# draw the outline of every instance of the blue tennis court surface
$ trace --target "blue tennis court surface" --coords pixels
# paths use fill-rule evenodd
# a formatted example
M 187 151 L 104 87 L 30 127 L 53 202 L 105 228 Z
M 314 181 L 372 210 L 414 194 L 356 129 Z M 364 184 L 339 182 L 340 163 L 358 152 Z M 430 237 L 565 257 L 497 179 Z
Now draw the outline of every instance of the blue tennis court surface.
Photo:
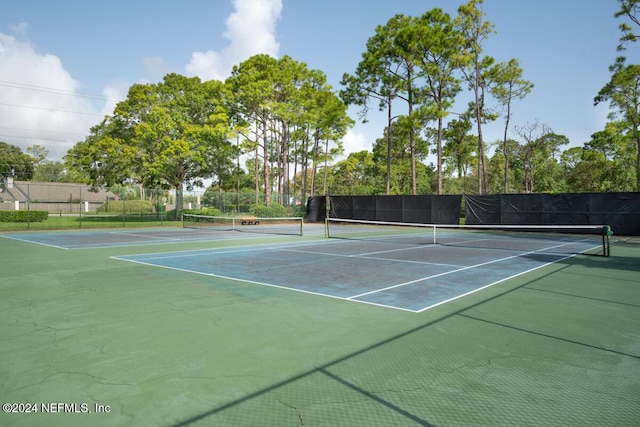
M 415 312 L 420 312 L 432 307 L 477 291 L 510 278 L 572 256 L 542 248 L 524 252 L 504 249 L 492 250 L 454 246 L 422 244 L 416 245 L 388 242 L 376 244 L 354 240 L 338 240 L 293 244 L 267 245 L 241 248 L 186 251 L 115 257 L 121 260 L 251 283 Z
M 121 260 L 302 292 L 415 312 L 419 312 L 568 257 L 589 250 L 598 245 L 598 239 L 575 240 L 561 237 L 550 240 L 539 237 L 506 236 L 496 239 L 479 234 L 445 234 L 437 245 L 432 243 L 430 233 L 405 236 L 390 236 L 378 241 L 377 237 L 364 239 L 328 239 L 324 240 L 275 242 L 272 235 L 258 235 L 253 232 L 226 231 L 179 228 L 155 228 L 149 229 L 92 230 L 14 233 L 0 236 L 65 249 L 83 249 L 166 244 L 188 242 L 232 240 L 261 237 L 267 244 L 239 247 L 174 252 L 168 245 L 166 252 L 141 255 L 116 257 Z M 305 234 L 323 234 L 322 225 L 309 225 Z
M 55 231 L 47 232 L 32 232 L 5 234 L 0 237 L 24 241 L 64 249 L 82 249 L 127 246 L 150 245 L 190 242 L 253 238 L 260 236 L 255 232 L 249 232 L 245 233 L 234 231 L 209 230 L 182 228 L 131 229 Z

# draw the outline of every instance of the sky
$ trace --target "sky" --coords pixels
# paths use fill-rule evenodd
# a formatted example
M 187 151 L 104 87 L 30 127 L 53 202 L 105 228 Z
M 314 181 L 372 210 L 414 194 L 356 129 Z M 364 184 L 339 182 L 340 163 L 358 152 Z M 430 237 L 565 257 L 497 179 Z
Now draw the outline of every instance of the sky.
M 432 8 L 441 8 L 452 15 L 465 0 L 187 0 L 181 2 L 161 0 L 111 0 L 107 2 L 80 0 L 0 0 L 0 141 L 19 146 L 25 153 L 28 146 L 40 145 L 49 150 L 49 160 L 58 160 L 107 115 L 111 115 L 117 102 L 124 99 L 130 86 L 137 83 L 157 83 L 169 72 L 209 79 L 225 80 L 233 67 L 259 52 L 278 58 L 287 55 L 313 69 L 323 71 L 334 90 L 338 91 L 343 73 L 354 73 L 369 38 L 374 35 L 376 26 L 383 25 L 396 14 L 419 16 Z M 493 24 L 496 31 L 484 45 L 484 53 L 505 62 L 515 57 L 524 70 L 523 77 L 534 84 L 532 92 L 523 100 L 514 102 L 509 136 L 518 139 L 513 126 L 523 127 L 538 122 L 569 138 L 572 146 L 580 146 L 590 140 L 590 135 L 604 128 L 609 110 L 607 105 L 593 106 L 593 99 L 610 78 L 609 66 L 616 60 L 620 20 L 613 17 L 619 6 L 618 0 L 484 0 L 485 19 Z M 359 122 L 357 106 L 348 110 L 357 123 L 344 138 L 345 152 L 371 150 L 373 142 L 382 136 L 386 121 L 385 113 L 369 112 L 367 124 Z M 501 118 L 483 130 L 486 141 L 493 142 L 502 138 L 505 121 Z M 639 63 L 640 48 L 632 45 L 626 54 L 629 62 Z M 464 111 L 467 101 L 462 94 L 452 111 Z

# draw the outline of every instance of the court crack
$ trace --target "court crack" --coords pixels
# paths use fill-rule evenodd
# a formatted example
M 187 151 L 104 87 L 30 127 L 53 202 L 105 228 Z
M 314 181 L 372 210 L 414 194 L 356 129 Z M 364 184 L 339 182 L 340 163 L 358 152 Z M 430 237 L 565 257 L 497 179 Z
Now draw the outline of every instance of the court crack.
M 302 409 L 292 405 L 283 400 L 278 393 L 275 393 L 276 399 L 279 402 L 286 407 L 290 409 L 292 409 L 296 411 L 301 426 L 305 425 L 304 424 L 302 413 Z
M 299 407 L 293 404 L 288 402 L 277 393 L 274 393 L 277 401 L 287 408 L 295 411 L 298 418 L 301 426 L 305 425 L 303 416 L 304 408 L 318 407 L 320 406 L 347 405 L 369 401 L 370 399 L 365 397 L 358 399 L 332 400 L 323 401 L 319 402 L 313 402 L 303 405 Z

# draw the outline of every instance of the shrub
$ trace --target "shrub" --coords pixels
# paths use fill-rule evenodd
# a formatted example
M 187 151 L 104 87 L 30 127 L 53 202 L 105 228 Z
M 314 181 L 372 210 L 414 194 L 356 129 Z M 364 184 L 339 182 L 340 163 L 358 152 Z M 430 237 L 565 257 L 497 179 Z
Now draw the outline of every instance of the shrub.
M 286 217 L 287 215 L 286 209 L 283 205 L 276 203 L 272 203 L 270 207 L 263 204 L 257 204 L 251 205 L 250 209 L 250 213 L 255 216 L 265 218 Z
M 165 219 L 168 221 L 172 221 L 181 220 L 181 218 L 176 218 L 176 210 L 174 209 L 172 210 L 170 210 L 166 211 L 165 215 Z
M 0 211 L 0 222 L 40 222 L 44 221 L 48 219 L 48 211 Z
M 181 212 L 184 214 L 205 215 L 208 216 L 222 216 L 222 215 L 220 210 L 216 208 L 203 208 L 198 210 L 194 209 L 185 209 Z M 173 212 L 173 216 L 175 217 L 175 211 L 171 211 Z
M 292 216 L 298 217 L 302 217 L 306 218 L 306 212 L 307 214 L 306 207 L 307 206 L 301 205 L 297 205 L 293 208 L 293 212 Z
M 126 213 L 153 213 L 152 205 L 151 201 L 147 200 L 117 200 L 113 201 L 109 201 L 104 203 L 96 210 L 100 213 L 123 213 L 123 211 Z

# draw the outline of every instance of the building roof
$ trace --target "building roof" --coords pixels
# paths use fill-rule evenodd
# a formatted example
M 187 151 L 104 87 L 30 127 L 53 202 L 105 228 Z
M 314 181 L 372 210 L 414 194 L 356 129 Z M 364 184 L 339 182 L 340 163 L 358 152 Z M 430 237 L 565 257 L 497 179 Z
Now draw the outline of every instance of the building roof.
M 115 194 L 109 191 L 102 189 L 94 190 L 89 186 L 85 184 L 40 182 L 24 181 L 13 181 L 13 185 L 9 182 L 5 183 L 4 189 L 0 190 L 0 200 L 7 202 L 12 202 L 16 201 L 24 202 L 29 201 L 33 203 L 53 203 L 86 201 L 93 202 L 105 202 L 108 198 L 112 200 L 116 198 Z

